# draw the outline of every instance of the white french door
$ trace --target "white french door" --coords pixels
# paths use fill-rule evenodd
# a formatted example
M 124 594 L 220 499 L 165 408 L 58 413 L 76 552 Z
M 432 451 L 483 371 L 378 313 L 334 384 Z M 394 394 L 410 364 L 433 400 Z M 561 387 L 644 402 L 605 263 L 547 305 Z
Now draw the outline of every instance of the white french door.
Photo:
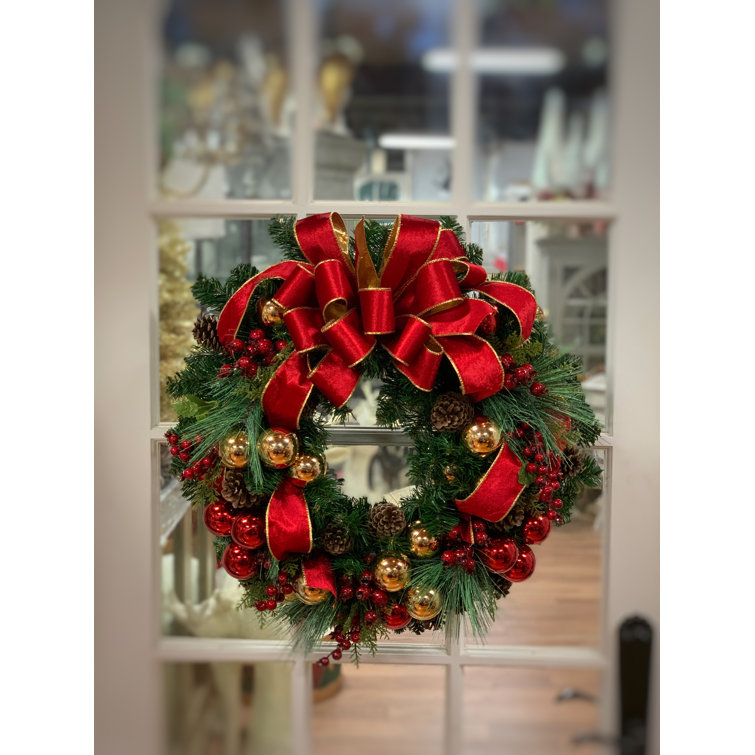
M 95 591 L 96 605 L 96 743 L 106 753 L 161 753 L 167 713 L 162 691 L 164 672 L 169 665 L 290 662 L 291 750 L 296 755 L 312 753 L 312 664 L 322 653 L 293 657 L 283 643 L 274 640 L 170 635 L 162 630 L 159 449 L 167 423 L 160 421 L 157 227 L 164 220 L 210 220 L 249 223 L 281 214 L 304 215 L 336 209 L 348 220 L 364 215 L 389 218 L 402 212 L 425 216 L 456 215 L 470 238 L 490 241 L 505 226 L 510 242 L 519 226 L 582 222 L 607 225 L 606 370 L 608 429 L 596 447 L 605 467 L 601 534 L 599 625 L 593 642 L 477 645 L 461 632 L 459 641 L 446 645 L 393 641 L 363 663 L 438 668 L 444 677 L 442 748 L 449 755 L 465 753 L 465 681 L 483 669 L 589 670 L 601 675 L 598 728 L 608 736 L 618 731 L 617 627 L 629 615 L 640 614 L 658 628 L 658 522 L 659 518 L 658 417 L 658 112 L 657 11 L 651 4 L 613 2 L 610 7 L 611 29 L 612 173 L 610 199 L 494 201 L 476 191 L 477 85 L 472 62 L 479 40 L 481 4 L 457 0 L 451 6 L 450 41 L 458 62 L 450 74 L 449 127 L 454 139 L 449 154 L 452 179 L 448 195 L 428 199 L 334 200 L 316 198 L 315 128 L 307 116 L 317 108 L 311 81 L 316 55 L 317 4 L 302 0 L 284 3 L 291 86 L 297 110 L 290 142 L 290 197 L 275 199 L 241 198 L 166 198 L 157 194 L 157 135 L 160 31 L 165 9 L 151 0 L 127 3 L 112 0 L 98 4 L 96 20 L 96 375 Z M 340 446 L 402 444 L 401 437 L 375 429 L 349 428 L 332 440 Z M 658 752 L 658 667 L 655 653 L 651 682 L 649 753 Z M 532 243 L 508 248 L 508 262 L 532 256 Z

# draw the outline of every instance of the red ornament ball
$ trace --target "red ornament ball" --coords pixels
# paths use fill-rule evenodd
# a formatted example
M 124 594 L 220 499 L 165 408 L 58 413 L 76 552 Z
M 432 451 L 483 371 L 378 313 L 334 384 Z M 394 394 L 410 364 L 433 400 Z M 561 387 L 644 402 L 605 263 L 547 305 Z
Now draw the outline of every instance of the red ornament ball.
M 229 503 L 224 500 L 220 499 L 206 506 L 203 513 L 204 524 L 211 533 L 222 538 L 230 535 L 232 526 L 235 518 L 235 512 Z
M 258 571 L 258 566 L 252 554 L 249 550 L 231 542 L 226 548 L 223 554 L 222 560 L 222 564 L 228 574 L 237 579 L 242 580 L 248 579 L 256 575 Z
M 265 541 L 265 524 L 261 517 L 248 514 L 243 514 L 235 516 L 230 532 L 231 537 L 235 543 L 245 548 L 252 550 L 259 548 Z
M 507 573 L 510 568 L 514 565 L 518 557 L 519 551 L 515 542 L 512 538 L 498 538 L 491 539 L 487 545 L 479 549 L 479 554 L 483 563 L 487 568 L 496 573 L 501 574 Z
M 549 533 L 551 528 L 551 523 L 549 518 L 545 515 L 541 515 L 536 517 L 532 517 L 527 520 L 524 525 L 524 530 L 525 542 L 528 544 L 535 544 L 540 543 L 545 540 Z
M 505 578 L 512 582 L 520 582 L 525 580 L 531 576 L 534 571 L 535 565 L 535 558 L 534 553 L 528 545 L 521 545 L 519 555 L 514 564 L 505 574 Z
M 406 627 L 411 622 L 411 617 L 404 606 L 396 604 L 392 606 L 388 609 L 383 611 L 383 621 L 389 629 L 396 630 Z

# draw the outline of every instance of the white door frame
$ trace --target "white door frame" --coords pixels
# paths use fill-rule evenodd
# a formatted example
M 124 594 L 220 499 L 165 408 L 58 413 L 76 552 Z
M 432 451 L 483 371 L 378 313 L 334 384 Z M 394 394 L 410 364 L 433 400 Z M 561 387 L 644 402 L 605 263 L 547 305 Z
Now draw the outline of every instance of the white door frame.
M 152 450 L 163 434 L 157 418 L 157 273 L 154 219 L 165 216 L 267 217 L 284 212 L 300 215 L 334 209 L 342 213 L 389 216 L 410 210 L 413 214 L 457 213 L 467 225 L 472 220 L 593 218 L 613 220 L 609 248 L 609 382 L 613 395 L 613 435 L 604 437 L 612 479 L 607 529 L 603 643 L 601 648 L 438 648 L 392 647 L 378 653 L 374 663 L 433 663 L 447 667 L 447 753 L 461 753 L 462 669 L 464 665 L 574 666 L 604 668 L 603 729 L 616 731 L 616 628 L 628 614 L 642 613 L 657 629 L 659 618 L 659 448 L 656 418 L 659 410 L 658 109 L 658 11 L 655 3 L 615 2 L 612 16 L 613 188 L 612 202 L 475 203 L 471 201 L 472 101 L 468 52 L 474 44 L 474 3 L 457 2 L 454 29 L 462 63 L 453 78 L 452 124 L 460 144 L 454 155 L 454 198 L 449 208 L 435 202 L 401 203 L 315 202 L 311 196 L 312 131 L 304 118 L 297 118 L 292 201 L 167 202 L 154 198 L 156 151 L 158 13 L 153 0 L 101 0 L 95 17 L 95 189 L 95 372 L 97 389 L 95 411 L 95 739 L 98 753 L 159 753 L 161 732 L 160 664 L 167 661 L 262 660 L 289 658 L 283 645 L 249 641 L 159 637 L 156 545 Z M 300 112 L 311 113 L 311 4 L 305 0 L 292 0 L 292 66 Z M 299 656 L 293 666 L 296 754 L 309 753 L 310 660 Z M 658 752 L 658 664 L 655 652 L 650 714 L 649 753 Z

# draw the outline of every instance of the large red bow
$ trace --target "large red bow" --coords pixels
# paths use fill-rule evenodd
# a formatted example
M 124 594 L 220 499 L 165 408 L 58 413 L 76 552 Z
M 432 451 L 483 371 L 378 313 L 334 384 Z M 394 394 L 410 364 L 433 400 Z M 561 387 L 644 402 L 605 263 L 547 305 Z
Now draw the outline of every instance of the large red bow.
M 218 335 L 225 346 L 235 338 L 258 283 L 271 278 L 284 279 L 273 300 L 280 306 L 295 350 L 278 369 L 264 390 L 261 405 L 271 426 L 295 430 L 313 386 L 334 405 L 341 408 L 354 392 L 360 376 L 359 365 L 378 344 L 388 352 L 397 368 L 420 390 L 432 390 L 443 357 L 447 358 L 458 375 L 462 392 L 478 402 L 502 390 L 504 372 L 497 354 L 489 343 L 475 333 L 483 319 L 497 309 L 488 299 L 509 310 L 517 319 L 522 338 L 530 335 L 537 307 L 534 297 L 528 290 L 511 283 L 487 280 L 485 269 L 469 261 L 454 233 L 434 221 L 406 215 L 396 218 L 383 254 L 381 269 L 377 271 L 367 248 L 362 220 L 355 230 L 356 253 L 354 263 L 349 254 L 349 240 L 342 218 L 336 213 L 324 213 L 299 220 L 294 228 L 298 244 L 307 262 L 282 262 L 255 276 L 235 292 L 218 318 Z M 290 551 L 301 552 L 305 536 L 311 547 L 311 528 L 302 489 L 286 485 L 286 490 L 277 490 L 271 501 L 267 522 L 286 521 L 269 528 L 271 553 L 278 558 Z M 486 476 L 498 480 L 493 468 L 500 467 L 503 457 L 500 453 Z M 321 356 L 317 362 L 310 361 L 315 354 Z

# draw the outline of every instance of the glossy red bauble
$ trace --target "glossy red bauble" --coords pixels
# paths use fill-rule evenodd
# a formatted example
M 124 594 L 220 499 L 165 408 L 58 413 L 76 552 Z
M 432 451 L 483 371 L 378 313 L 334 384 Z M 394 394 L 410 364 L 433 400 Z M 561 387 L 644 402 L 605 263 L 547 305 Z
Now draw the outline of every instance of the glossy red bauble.
M 528 544 L 535 544 L 540 543 L 545 540 L 549 533 L 551 528 L 551 523 L 549 518 L 544 514 L 539 516 L 530 518 L 525 522 L 524 527 L 525 542 Z
M 513 566 L 517 559 L 519 551 L 515 542 L 512 538 L 498 538 L 491 539 L 487 545 L 479 549 L 479 554 L 482 561 L 485 566 L 492 571 L 500 574 L 504 574 Z
M 228 574 L 237 579 L 242 580 L 248 579 L 256 575 L 258 571 L 258 566 L 251 551 L 234 543 L 230 543 L 226 548 L 223 554 L 222 560 L 222 564 Z
M 220 499 L 206 506 L 203 513 L 204 524 L 211 533 L 220 537 L 225 537 L 229 535 L 236 515 L 231 505 L 224 500 Z
M 235 543 L 245 548 L 253 550 L 260 547 L 265 541 L 265 525 L 264 521 L 261 517 L 248 514 L 236 515 L 231 528 L 230 535 Z
M 505 573 L 505 578 L 512 582 L 520 582 L 525 580 L 531 576 L 535 567 L 535 557 L 531 548 L 527 545 L 522 545 L 518 556 L 513 566 Z
M 411 617 L 404 606 L 396 604 L 392 606 L 388 609 L 383 611 L 382 617 L 384 622 L 389 629 L 396 630 L 406 627 L 411 622 Z

